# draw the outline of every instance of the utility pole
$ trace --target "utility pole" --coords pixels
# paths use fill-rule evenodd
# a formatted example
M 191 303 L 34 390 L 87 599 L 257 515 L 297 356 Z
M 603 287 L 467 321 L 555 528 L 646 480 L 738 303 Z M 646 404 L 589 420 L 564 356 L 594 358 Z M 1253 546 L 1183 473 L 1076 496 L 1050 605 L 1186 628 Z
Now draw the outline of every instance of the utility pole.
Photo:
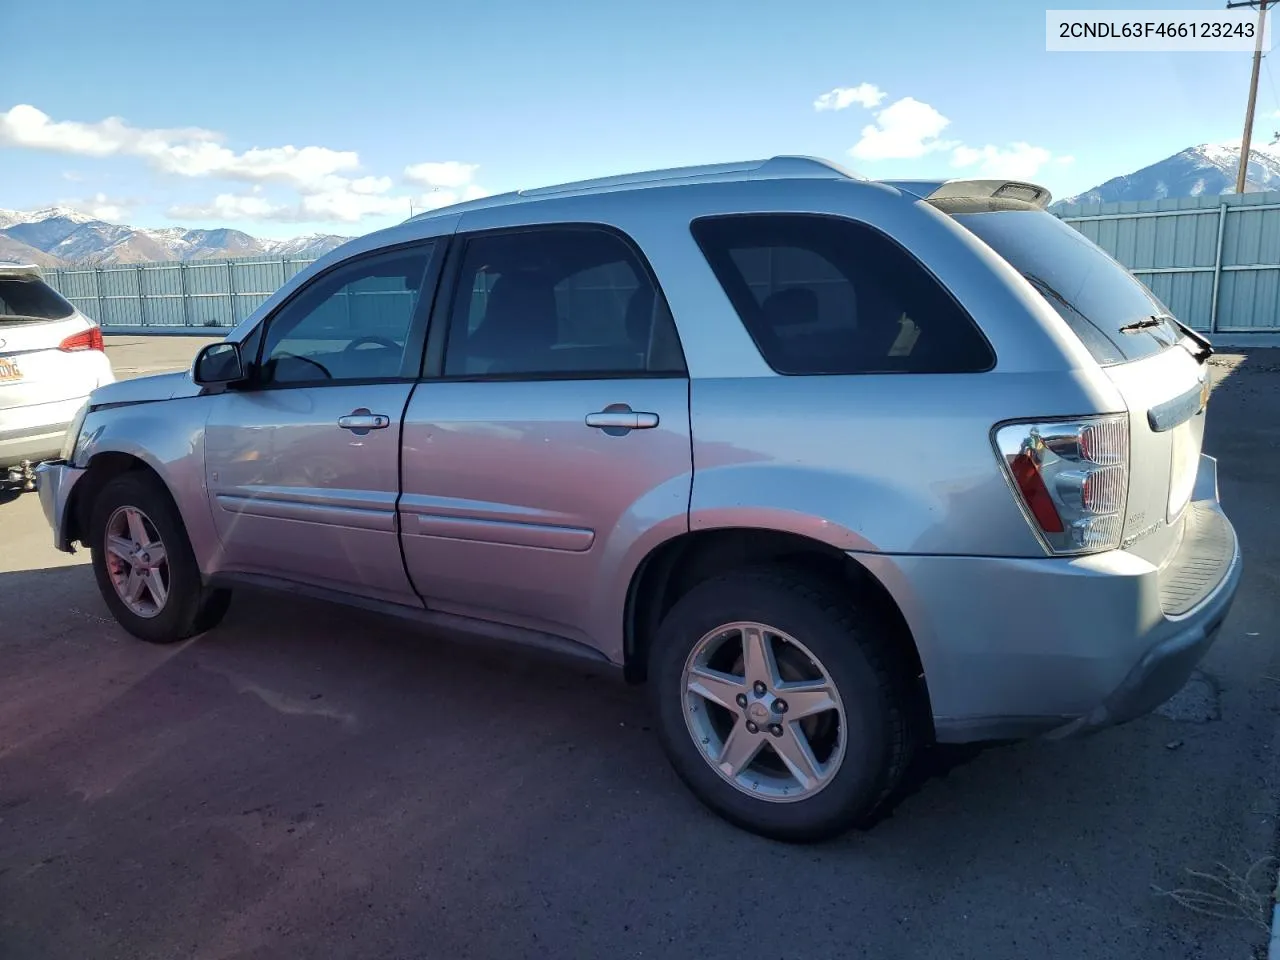
M 1243 194 L 1245 190 L 1255 113 L 1257 93 L 1262 59 L 1267 7 L 1270 0 L 1242 0 L 1242 2 L 1227 3 L 1227 9 L 1251 6 L 1256 2 L 1259 7 L 1259 16 L 1250 88 L 1237 177 L 1236 190 L 1237 194 Z

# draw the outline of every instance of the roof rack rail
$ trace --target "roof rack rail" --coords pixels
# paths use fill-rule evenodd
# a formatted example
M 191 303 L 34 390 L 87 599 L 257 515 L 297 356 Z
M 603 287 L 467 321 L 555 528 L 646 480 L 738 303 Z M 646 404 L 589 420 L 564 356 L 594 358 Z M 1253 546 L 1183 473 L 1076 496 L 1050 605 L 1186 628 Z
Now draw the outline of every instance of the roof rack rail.
M 650 185 L 671 185 L 704 182 L 794 178 L 831 178 L 864 179 L 858 174 L 824 159 L 805 156 L 782 155 L 767 159 L 670 168 L 596 178 L 550 186 L 513 191 L 428 211 L 410 218 L 415 220 L 443 214 L 515 203 L 526 199 L 583 194 Z
M 669 168 L 596 178 L 557 185 L 517 191 L 521 197 L 538 197 L 583 192 L 636 185 L 713 180 L 734 180 L 800 177 L 829 177 L 858 178 L 855 174 L 823 159 L 804 156 L 784 156 L 758 160 Z

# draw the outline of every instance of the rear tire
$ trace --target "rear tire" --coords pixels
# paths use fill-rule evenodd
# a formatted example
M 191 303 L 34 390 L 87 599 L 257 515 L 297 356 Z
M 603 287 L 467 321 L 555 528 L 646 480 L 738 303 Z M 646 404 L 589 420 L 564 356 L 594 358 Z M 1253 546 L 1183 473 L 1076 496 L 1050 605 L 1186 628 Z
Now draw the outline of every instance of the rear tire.
M 88 537 L 95 577 L 104 600 L 114 617 L 129 632 L 143 641 L 161 644 L 180 641 L 215 627 L 229 609 L 230 590 L 208 588 L 204 584 L 180 514 L 163 482 L 147 471 L 129 471 L 110 480 L 97 495 L 91 507 Z
M 730 822 L 759 835 L 792 843 L 823 840 L 870 821 L 901 781 L 915 751 L 919 727 L 912 674 L 897 643 L 880 619 L 857 605 L 848 588 L 784 568 L 772 567 L 732 573 L 701 583 L 680 599 L 664 619 L 651 648 L 649 682 L 661 740 L 675 771 L 701 801 Z M 774 663 L 777 683 L 754 683 L 746 660 L 749 641 L 759 651 L 755 663 Z M 740 767 L 724 759 L 738 749 L 754 724 L 745 753 L 753 758 Z M 821 709 L 802 721 L 795 719 L 797 712 Z M 814 697 L 829 694 L 831 706 Z M 814 765 L 794 762 L 807 756 Z

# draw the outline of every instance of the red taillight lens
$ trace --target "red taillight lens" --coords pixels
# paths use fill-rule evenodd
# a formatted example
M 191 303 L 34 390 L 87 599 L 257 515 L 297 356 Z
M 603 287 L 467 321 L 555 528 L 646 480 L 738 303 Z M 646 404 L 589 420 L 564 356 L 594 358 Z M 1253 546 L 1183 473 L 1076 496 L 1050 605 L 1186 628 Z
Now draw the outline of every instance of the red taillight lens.
M 1047 488 L 1030 453 L 1023 452 L 1009 459 L 1010 471 L 1027 506 L 1043 531 L 1054 533 L 1062 533 L 1064 529 L 1061 518 L 1053 504 Z
M 1129 481 L 1129 444 L 1127 415 L 1082 418 L 1068 421 L 1006 423 L 995 431 L 995 446 L 1029 519 L 1050 551 L 1056 554 L 1077 554 L 1118 548 L 1121 539 Z
M 89 329 L 65 338 L 59 345 L 58 349 L 65 352 L 73 352 L 90 350 L 104 352 L 104 343 L 100 328 L 95 325 Z

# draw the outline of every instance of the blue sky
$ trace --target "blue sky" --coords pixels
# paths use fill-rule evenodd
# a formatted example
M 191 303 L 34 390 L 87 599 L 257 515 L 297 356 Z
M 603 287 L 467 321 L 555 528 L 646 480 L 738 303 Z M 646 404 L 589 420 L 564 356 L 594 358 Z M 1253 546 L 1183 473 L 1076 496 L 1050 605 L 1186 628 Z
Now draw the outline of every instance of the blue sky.
M 314 232 L 362 233 L 405 218 L 411 201 L 420 207 L 471 195 L 646 168 L 794 153 L 826 156 L 872 177 L 991 174 L 1030 177 L 1063 197 L 1201 142 L 1239 141 L 1250 66 L 1249 54 L 1045 53 L 1045 6 L 1022 0 L 918 0 L 912 3 L 805 0 L 648 0 L 640 4 L 576 0 L 491 0 L 466 4 L 424 0 L 180 3 L 145 0 L 50 0 L 37 4 L 0 2 L 0 35 L 9 38 L 0 88 L 0 208 L 29 209 L 60 202 L 137 226 L 231 226 L 271 238 Z M 1262 74 L 1257 135 L 1266 143 L 1278 125 L 1277 81 L 1269 65 Z M 1224 4 L 1163 0 L 1093 0 L 1078 7 L 1219 10 Z

